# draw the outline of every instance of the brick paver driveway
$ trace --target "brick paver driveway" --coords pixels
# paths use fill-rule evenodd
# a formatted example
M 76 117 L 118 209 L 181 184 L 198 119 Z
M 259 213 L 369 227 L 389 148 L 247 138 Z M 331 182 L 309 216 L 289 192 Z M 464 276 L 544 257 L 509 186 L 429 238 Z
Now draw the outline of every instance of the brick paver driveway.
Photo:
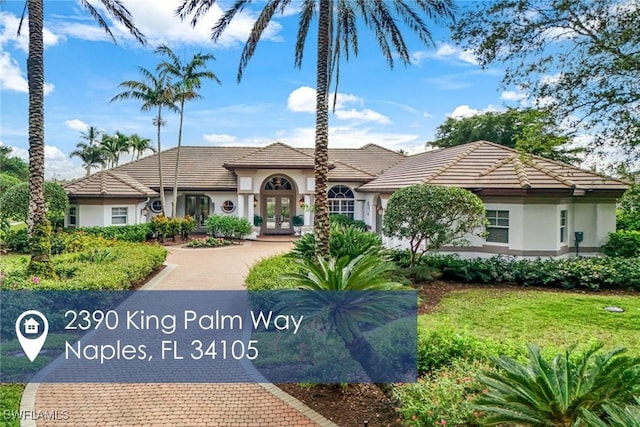
M 67 384 L 29 384 L 24 396 L 21 409 L 41 411 L 68 411 L 69 419 L 54 421 L 38 420 L 37 426 L 240 426 L 273 427 L 335 425 L 270 384 Z M 288 250 L 292 244 L 287 242 L 249 242 L 242 246 L 211 249 L 193 249 L 171 248 L 167 261 L 167 268 L 146 285 L 145 289 L 180 290 L 233 290 L 244 289 L 244 279 L 250 265 L 261 258 Z

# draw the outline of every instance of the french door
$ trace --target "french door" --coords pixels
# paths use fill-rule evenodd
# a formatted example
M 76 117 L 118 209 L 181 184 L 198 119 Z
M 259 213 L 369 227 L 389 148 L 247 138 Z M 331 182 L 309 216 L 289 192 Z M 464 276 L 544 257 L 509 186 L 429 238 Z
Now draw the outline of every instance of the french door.
M 203 231 L 205 227 L 205 222 L 208 217 L 210 213 L 209 197 L 202 195 L 185 195 L 186 201 L 185 211 L 186 215 L 190 215 L 195 219 L 196 223 L 197 231 Z
M 292 226 L 293 196 L 268 195 L 263 197 L 264 202 L 263 206 L 264 210 L 263 216 L 264 220 L 262 233 L 267 234 L 292 234 L 294 231 Z

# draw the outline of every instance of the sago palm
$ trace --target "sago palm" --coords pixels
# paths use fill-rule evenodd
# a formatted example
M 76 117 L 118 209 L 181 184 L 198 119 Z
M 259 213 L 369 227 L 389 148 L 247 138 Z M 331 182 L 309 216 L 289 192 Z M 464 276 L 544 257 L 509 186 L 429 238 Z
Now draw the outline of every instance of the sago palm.
M 300 260 L 302 271 L 283 276 L 293 281 L 300 291 L 291 293 L 280 305 L 284 308 L 294 308 L 305 313 L 307 318 L 316 320 L 331 331 L 337 332 L 354 360 L 358 361 L 371 378 L 384 378 L 389 375 L 376 351 L 362 334 L 361 325 L 375 326 L 396 318 L 410 308 L 411 303 L 415 304 L 415 294 L 406 291 L 405 285 L 389 280 L 390 274 L 395 267 L 381 258 L 377 253 L 366 253 L 353 259 L 347 257 L 326 259 L 319 256 L 316 261 Z
M 29 270 L 34 273 L 42 273 L 49 270 L 50 245 L 45 242 L 49 239 L 49 225 L 46 219 L 46 207 L 44 195 L 44 160 L 45 156 L 44 143 L 44 49 L 43 31 L 44 11 L 44 0 L 26 0 L 26 10 L 28 14 L 29 42 L 29 49 L 27 61 L 27 73 L 29 98 L 28 107 L 29 147 L 29 213 L 27 222 L 30 239 L 35 240 L 31 248 L 32 255 Z M 129 31 L 140 43 L 145 44 L 145 38 L 136 28 L 129 12 L 120 0 L 99 0 L 109 16 L 125 26 Z M 80 3 L 115 42 L 114 38 L 102 14 L 88 0 L 81 0 Z
M 605 404 L 627 404 L 640 393 L 640 359 L 619 355 L 625 350 L 620 348 L 604 354 L 598 352 L 603 346 L 595 346 L 577 357 L 571 357 L 571 349 L 554 357 L 550 363 L 544 359 L 538 347 L 532 344 L 529 348 L 529 361 L 527 365 L 522 365 L 508 357 L 492 358 L 498 371 L 485 373 L 479 380 L 488 387 L 489 392 L 475 401 L 475 408 L 486 413 L 483 423 L 487 425 L 500 425 L 506 423 L 533 426 L 575 426 L 584 421 L 582 417 L 586 410 L 597 416 L 602 415 Z
M 238 72 L 238 82 L 242 77 L 243 71 L 254 54 L 262 35 L 276 13 L 282 14 L 288 6 L 299 5 L 299 23 L 295 51 L 295 67 L 301 67 L 305 44 L 314 15 L 318 16 L 317 36 L 316 81 L 315 180 L 314 231 L 317 237 L 318 253 L 326 258 L 329 254 L 329 214 L 327 192 L 328 175 L 329 113 L 329 87 L 334 77 L 337 85 L 339 64 L 342 56 L 348 60 L 351 55 L 357 56 L 359 47 L 357 29 L 360 22 L 374 33 L 383 55 L 391 67 L 396 59 L 405 64 L 410 64 L 409 50 L 398 25 L 401 21 L 425 44 L 433 44 L 431 34 L 424 19 L 452 18 L 452 0 L 390 0 L 386 1 L 356 0 L 304 0 L 297 2 L 290 0 L 268 0 L 255 22 L 242 51 Z M 183 19 L 191 18 L 192 26 L 216 4 L 216 0 L 184 0 L 175 12 Z M 236 0 L 212 28 L 212 41 L 217 41 L 237 15 L 250 4 L 252 0 Z
M 173 112 L 178 112 L 179 110 L 175 103 L 175 93 L 169 77 L 164 73 L 155 74 L 143 67 L 139 67 L 139 71 L 144 78 L 140 81 L 131 80 L 120 83 L 119 87 L 126 89 L 112 98 L 111 101 L 134 99 L 142 102 L 141 110 L 146 111 L 157 109 L 157 114 L 152 121 L 157 130 L 157 152 L 159 181 L 162 209 L 161 214 L 166 215 L 166 204 L 162 165 L 161 127 L 166 123 L 162 117 L 163 107 Z
M 582 419 L 585 427 L 640 427 L 640 397 L 635 397 L 634 404 L 624 405 L 625 406 L 607 403 L 602 405 L 603 414 L 599 416 L 590 411 L 585 410 L 581 411 Z
M 175 100 L 179 103 L 180 118 L 179 123 L 178 139 L 174 177 L 173 194 L 172 217 L 176 217 L 179 166 L 184 114 L 185 102 L 203 97 L 198 92 L 204 79 L 210 79 L 220 83 L 216 75 L 211 71 L 201 69 L 206 67 L 208 61 L 215 59 L 213 55 L 198 53 L 193 56 L 189 62 L 185 63 L 166 45 L 160 45 L 155 52 L 164 55 L 168 57 L 168 61 L 164 61 L 158 65 L 157 70 L 171 77 L 173 80 Z

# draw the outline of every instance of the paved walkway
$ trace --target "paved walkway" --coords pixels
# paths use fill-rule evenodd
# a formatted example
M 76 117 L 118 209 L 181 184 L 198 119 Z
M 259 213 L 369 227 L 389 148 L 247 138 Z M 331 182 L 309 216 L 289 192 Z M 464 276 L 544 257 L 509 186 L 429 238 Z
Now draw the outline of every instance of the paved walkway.
M 68 411 L 69 420 L 38 421 L 37 426 L 230 426 L 280 427 L 333 426 L 335 425 L 271 384 L 55 384 L 30 384 L 24 394 L 21 409 L 41 411 Z M 171 290 L 225 290 L 244 289 L 244 280 L 249 266 L 261 258 L 288 250 L 292 244 L 288 242 L 249 242 L 244 245 L 212 249 L 193 249 L 169 248 L 170 254 L 167 259 L 167 268 L 146 285 L 144 289 Z

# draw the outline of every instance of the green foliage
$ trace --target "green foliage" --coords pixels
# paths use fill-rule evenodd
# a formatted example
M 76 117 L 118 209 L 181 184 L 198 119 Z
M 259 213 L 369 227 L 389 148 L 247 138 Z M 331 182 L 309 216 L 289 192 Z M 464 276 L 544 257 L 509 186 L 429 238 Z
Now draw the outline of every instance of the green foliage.
M 274 290 L 279 289 L 291 289 L 295 287 L 294 281 L 285 278 L 284 275 L 300 271 L 301 266 L 294 258 L 281 255 L 277 255 L 260 260 L 252 266 L 245 280 L 248 291 Z
M 0 170 L 4 174 L 12 176 L 22 181 L 27 181 L 29 176 L 28 163 L 17 157 L 11 157 L 9 156 L 13 150 L 13 148 L 9 146 L 0 146 Z
M 10 188 L 22 182 L 20 179 L 12 175 L 2 172 L 0 175 L 0 197 Z M 0 205 L 0 211 L 3 209 Z
M 70 233 L 83 233 L 102 237 L 108 239 L 112 239 L 133 242 L 144 242 L 152 233 L 152 226 L 149 222 L 144 224 L 130 225 L 99 227 L 84 227 L 77 229 L 70 229 L 64 230 Z
M 28 230 L 25 228 L 17 230 L 9 230 L 4 238 L 4 242 L 6 245 L 8 250 L 12 252 L 24 254 L 29 253 Z
M 556 123 L 549 111 L 530 108 L 526 109 L 508 108 L 501 112 L 487 112 L 469 117 L 456 118 L 450 117 L 436 129 L 436 141 L 432 141 L 427 144 L 435 147 L 446 148 L 481 140 L 493 142 L 531 154 L 537 155 L 569 163 L 576 162 L 575 154 L 582 150 L 561 148 L 570 141 L 570 137 Z
M 12 187 L 5 192 L 0 199 L 0 216 L 7 218 L 19 220 L 26 222 L 28 214 L 29 194 L 29 190 L 28 183 L 21 183 Z M 69 206 L 68 196 L 62 186 L 53 182 L 45 182 L 44 190 L 47 220 L 56 227 L 63 226 L 65 214 Z
M 410 266 L 414 265 L 425 252 L 436 250 L 445 245 L 458 243 L 466 235 L 472 234 L 481 235 L 485 230 L 486 219 L 484 205 L 480 198 L 465 189 L 423 184 L 410 186 L 396 191 L 392 194 L 384 214 L 383 229 L 385 235 L 397 238 L 405 239 L 409 242 L 411 254 Z
M 368 228 L 365 222 L 361 220 L 356 220 L 346 215 L 342 214 L 331 214 L 330 219 L 331 223 L 340 224 L 344 226 L 352 226 L 363 231 L 367 231 Z
M 188 215 L 181 219 L 180 224 L 180 234 L 183 240 L 188 239 L 190 235 L 196 228 L 196 221 L 192 216 Z
M 292 226 L 296 227 L 300 227 L 304 225 L 304 218 L 302 215 L 292 216 Z
M 51 245 L 52 227 L 46 218 L 35 224 L 29 241 L 29 250 L 32 256 L 27 270 L 30 274 L 48 278 L 55 276 L 51 266 L 50 258 L 51 254 Z
M 142 281 L 155 270 L 161 266 L 166 257 L 167 251 L 162 246 L 137 243 L 113 241 L 99 239 L 94 241 L 95 245 L 89 245 L 86 249 L 79 252 L 67 253 L 51 257 L 51 265 L 55 273 L 56 278 L 48 278 L 27 272 L 28 259 L 24 257 L 13 260 L 0 259 L 0 267 L 3 273 L 0 289 L 19 289 L 84 290 L 128 290 Z
M 602 405 L 602 411 L 604 415 L 600 417 L 590 411 L 584 410 L 581 411 L 581 416 L 584 422 L 587 427 L 640 427 L 640 397 L 635 397 L 635 404 L 625 405 L 619 405 L 607 403 Z
M 616 226 L 617 230 L 640 231 L 640 185 L 635 183 L 630 186 L 619 201 L 617 215 L 617 219 Z
M 609 147 L 613 144 L 631 149 L 637 147 L 640 140 L 640 117 L 637 109 L 629 108 L 637 102 L 637 74 L 640 64 L 637 54 L 640 44 L 632 29 L 640 27 L 640 8 L 627 6 L 624 1 L 598 0 L 559 0 L 545 5 L 533 0 L 498 0 L 491 2 L 475 2 L 462 9 L 452 30 L 452 36 L 462 49 L 471 50 L 481 66 L 488 67 L 498 64 L 506 64 L 503 82 L 506 87 L 525 87 L 530 99 L 545 99 L 558 122 L 574 116 L 576 128 L 591 128 L 596 139 L 591 148 L 601 143 Z
M 221 215 L 215 214 L 208 217 L 205 223 L 205 226 L 210 233 L 216 237 L 231 238 L 241 239 L 252 233 L 252 225 L 246 219 L 230 215 Z
M 488 387 L 489 393 L 477 399 L 474 406 L 478 410 L 486 413 L 484 425 L 499 425 L 505 423 L 535 426 L 541 425 L 568 426 L 579 425 L 584 409 L 598 415 L 603 415 L 603 404 L 627 404 L 640 394 L 640 358 L 622 356 L 623 349 L 617 349 L 604 354 L 598 353 L 602 346 L 596 346 L 580 355 L 573 354 L 571 349 L 555 356 L 551 362 L 542 357 L 539 347 L 532 344 L 529 348 L 529 361 L 527 365 L 522 365 L 508 356 L 493 357 L 492 361 L 496 366 L 497 372 L 486 372 L 479 381 Z
M 610 234 L 607 242 L 603 247 L 604 253 L 609 256 L 626 257 L 640 257 L 640 231 L 634 231 L 636 230 L 628 231 L 622 230 Z
M 254 226 L 259 227 L 262 225 L 263 221 L 263 220 L 262 216 L 258 215 L 254 215 L 254 221 L 253 219 Z
M 397 409 L 404 419 L 405 425 L 418 427 L 423 426 L 443 425 L 460 426 L 476 426 L 480 424 L 482 414 L 472 408 L 471 400 L 482 394 L 484 387 L 479 383 L 478 378 L 481 372 L 490 368 L 487 364 L 478 360 L 454 359 L 448 364 L 418 379 L 417 383 L 405 384 L 394 388 L 394 397 L 402 403 Z
M 194 248 L 213 247 L 217 247 L 231 245 L 232 243 L 222 238 L 216 238 L 210 236 L 204 239 L 193 239 L 187 243 L 187 247 Z
M 157 215 L 152 217 L 150 223 L 151 229 L 153 233 L 157 236 L 158 241 L 162 242 L 165 237 L 169 236 L 171 230 L 171 226 L 168 218 L 163 215 Z
M 375 233 L 364 231 L 359 226 L 349 225 L 343 225 L 339 223 L 332 223 L 330 230 L 330 253 L 331 257 L 338 258 L 346 257 L 353 259 L 369 251 L 378 252 L 383 249 L 381 237 Z M 315 234 L 311 233 L 307 233 L 302 235 L 300 239 L 295 242 L 291 255 L 295 257 L 310 260 L 315 259 L 316 255 L 316 247 Z
M 4 414 L 4 427 L 20 427 L 20 417 L 6 417 L 6 414 L 19 414 L 21 398 L 25 385 L 21 384 L 2 383 L 0 386 L 0 413 Z

